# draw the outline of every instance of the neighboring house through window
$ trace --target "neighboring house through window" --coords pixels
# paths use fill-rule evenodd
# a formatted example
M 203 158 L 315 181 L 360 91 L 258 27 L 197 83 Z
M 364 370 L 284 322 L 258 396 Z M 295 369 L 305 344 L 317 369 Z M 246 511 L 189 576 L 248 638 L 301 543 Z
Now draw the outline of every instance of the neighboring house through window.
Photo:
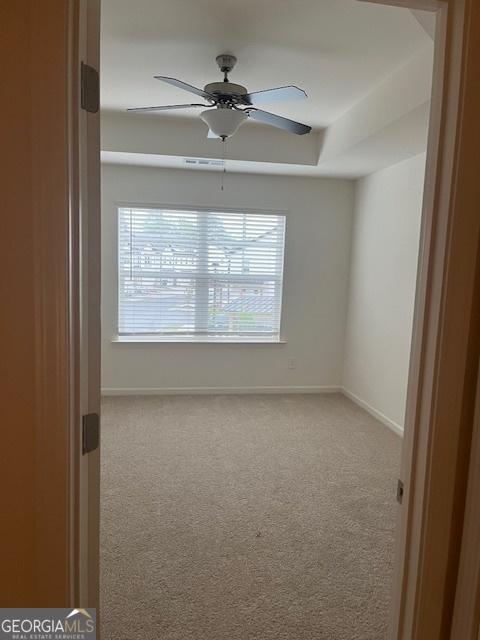
M 252 338 L 258 340 L 279 341 L 280 331 L 284 254 L 285 215 L 272 213 L 204 211 L 121 206 L 118 210 L 118 336 L 154 337 L 158 339 Z

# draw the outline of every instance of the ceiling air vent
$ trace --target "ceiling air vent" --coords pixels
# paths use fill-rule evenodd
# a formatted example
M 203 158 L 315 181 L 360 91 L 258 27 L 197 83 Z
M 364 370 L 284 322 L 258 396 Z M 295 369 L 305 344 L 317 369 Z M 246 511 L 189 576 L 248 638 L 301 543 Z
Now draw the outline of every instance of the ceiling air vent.
M 184 166 L 191 168 L 217 168 L 217 169 L 225 167 L 225 161 L 216 159 L 187 158 L 184 158 Z

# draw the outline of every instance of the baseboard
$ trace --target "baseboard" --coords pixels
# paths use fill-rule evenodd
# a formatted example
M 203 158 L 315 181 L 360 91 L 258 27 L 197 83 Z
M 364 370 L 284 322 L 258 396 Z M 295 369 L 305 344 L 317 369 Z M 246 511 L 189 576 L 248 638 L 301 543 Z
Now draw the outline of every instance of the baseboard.
M 345 388 L 340 389 L 343 394 L 378 420 L 399 436 L 403 437 L 404 433 L 403 427 L 393 421 L 366 402 Z
M 102 388 L 102 396 L 152 395 L 194 395 L 207 394 L 212 395 L 235 394 L 303 394 L 337 393 L 342 391 L 341 386 L 256 386 L 252 387 L 194 387 L 154 388 Z

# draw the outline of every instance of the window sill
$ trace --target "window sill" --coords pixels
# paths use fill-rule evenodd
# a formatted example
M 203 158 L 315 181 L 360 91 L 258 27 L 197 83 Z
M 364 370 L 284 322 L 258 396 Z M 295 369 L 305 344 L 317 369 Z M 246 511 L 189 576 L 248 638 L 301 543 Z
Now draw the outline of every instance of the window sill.
M 211 336 L 140 336 L 117 336 L 112 337 L 111 343 L 134 344 L 155 344 L 159 343 L 166 344 L 263 344 L 285 344 L 288 340 L 278 337 L 245 337 L 241 336 L 237 337 Z

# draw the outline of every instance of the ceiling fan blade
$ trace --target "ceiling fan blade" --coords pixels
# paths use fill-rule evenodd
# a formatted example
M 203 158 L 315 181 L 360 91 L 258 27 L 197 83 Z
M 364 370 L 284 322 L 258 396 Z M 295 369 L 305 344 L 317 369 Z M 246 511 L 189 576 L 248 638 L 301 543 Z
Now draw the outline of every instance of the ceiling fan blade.
M 175 78 L 160 76 L 154 76 L 154 78 L 162 81 L 176 87 L 197 95 L 204 98 L 209 100 L 216 101 L 216 99 L 214 95 L 206 92 L 202 89 L 195 87 Z
M 220 139 L 220 136 L 218 136 L 210 129 L 209 128 L 207 138 L 212 139 Z
M 261 110 L 257 109 L 248 110 L 249 117 L 260 122 L 283 129 L 284 130 L 299 135 L 307 134 L 311 131 L 311 127 L 307 125 Z
M 305 91 L 295 86 L 284 86 L 251 93 L 247 94 L 243 97 L 246 104 L 254 105 L 284 101 L 302 99 L 308 98 Z
M 181 109 L 196 107 L 208 107 L 211 105 L 197 104 L 183 104 L 181 105 L 176 105 L 156 106 L 148 107 L 128 108 L 127 111 L 143 112 L 168 110 Z

